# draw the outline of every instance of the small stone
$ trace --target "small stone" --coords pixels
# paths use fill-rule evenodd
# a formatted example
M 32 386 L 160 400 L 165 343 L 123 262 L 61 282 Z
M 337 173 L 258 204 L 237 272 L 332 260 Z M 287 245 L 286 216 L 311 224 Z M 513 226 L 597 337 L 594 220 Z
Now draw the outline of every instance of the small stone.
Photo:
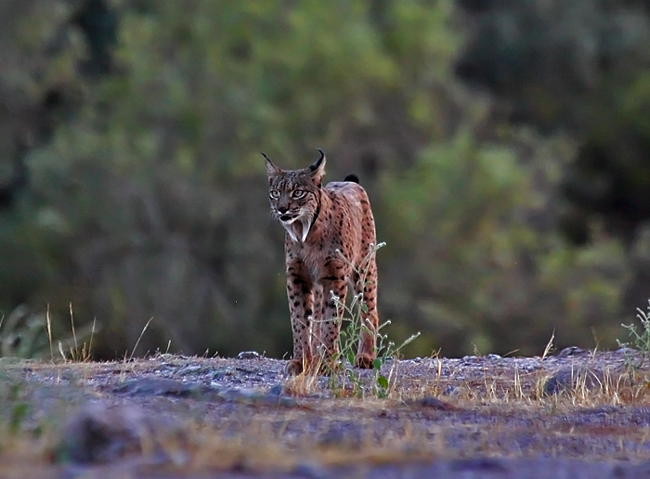
M 254 351 L 242 351 L 237 355 L 237 359 L 259 359 L 262 357 L 261 356 L 258 352 Z
M 616 350 L 617 354 L 618 353 L 629 355 L 633 354 L 637 352 L 636 350 L 627 346 L 623 346 Z
M 564 348 L 557 355 L 558 358 L 565 358 L 584 354 L 589 352 L 588 350 L 582 349 L 576 346 L 572 346 Z
M 461 391 L 458 387 L 452 385 L 448 385 L 442 393 L 443 397 L 444 396 L 456 397 L 459 396 Z
M 247 400 L 251 399 L 252 395 L 252 391 L 244 388 L 235 388 L 232 387 L 223 389 L 218 392 L 218 396 L 223 399 L 230 402 L 234 402 Z
M 497 354 L 489 354 L 485 357 L 489 360 L 499 360 L 503 357 Z
M 278 383 L 270 388 L 268 392 L 269 395 L 276 396 L 282 396 L 285 392 L 283 384 Z
M 205 366 L 197 365 L 188 365 L 188 366 L 182 368 L 182 369 L 178 370 L 178 374 L 181 375 L 195 375 L 200 373 L 207 369 Z

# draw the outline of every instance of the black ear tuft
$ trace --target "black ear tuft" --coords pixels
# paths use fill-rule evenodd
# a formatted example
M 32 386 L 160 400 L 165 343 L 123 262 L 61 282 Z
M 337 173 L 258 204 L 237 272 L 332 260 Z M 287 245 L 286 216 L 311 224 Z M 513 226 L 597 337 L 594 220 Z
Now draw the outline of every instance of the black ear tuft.
M 277 175 L 283 172 L 282 171 L 282 170 L 276 166 L 264 152 L 261 152 L 261 154 L 265 159 L 265 163 L 267 171 L 269 177 Z
M 358 184 L 360 183 L 359 178 L 356 174 L 349 174 L 347 175 L 346 175 L 343 181 L 349 182 L 353 182 Z
M 309 166 L 309 171 L 314 172 L 319 169 L 325 158 L 325 155 L 322 149 L 318 148 L 318 150 L 320 153 L 320 158 L 313 163 L 313 164 Z

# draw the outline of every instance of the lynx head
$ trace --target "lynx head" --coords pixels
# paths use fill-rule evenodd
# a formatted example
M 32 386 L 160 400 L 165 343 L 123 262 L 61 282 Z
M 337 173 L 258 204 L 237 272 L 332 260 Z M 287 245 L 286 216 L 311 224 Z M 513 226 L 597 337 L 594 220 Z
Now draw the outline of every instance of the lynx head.
M 287 231 L 292 240 L 298 242 L 304 242 L 319 212 L 321 195 L 320 189 L 326 161 L 325 154 L 319 148 L 320 158 L 307 168 L 298 170 L 283 170 L 279 168 L 263 153 L 265 159 L 269 182 L 269 196 L 272 214 L 278 219 Z

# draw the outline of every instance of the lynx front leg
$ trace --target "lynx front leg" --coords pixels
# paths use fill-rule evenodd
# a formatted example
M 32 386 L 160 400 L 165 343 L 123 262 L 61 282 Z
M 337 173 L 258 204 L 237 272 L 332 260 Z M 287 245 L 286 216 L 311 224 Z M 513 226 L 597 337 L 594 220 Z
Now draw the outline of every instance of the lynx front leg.
M 365 279 L 356 275 L 354 279 L 355 294 L 362 294 L 363 301 L 367 309 L 361 313 L 363 324 L 361 331 L 359 346 L 357 355 L 355 359 L 355 366 L 368 369 L 373 367 L 373 362 L 375 358 L 375 354 L 377 331 L 379 325 L 377 307 L 377 269 L 374 256 L 370 261 Z
M 320 356 L 326 364 L 332 360 L 332 356 L 338 353 L 337 341 L 341 327 L 341 319 L 343 312 L 347 291 L 347 283 L 344 277 L 329 277 L 322 280 L 322 306 L 321 310 L 320 323 L 318 328 L 317 345 Z M 333 299 L 333 294 L 337 299 Z
M 294 266 L 289 266 L 287 272 L 287 290 L 288 296 L 293 338 L 293 356 L 287 367 L 287 374 L 296 375 L 301 373 L 305 367 L 309 367 L 313 361 L 312 340 L 313 292 L 312 294 L 313 283 L 300 273 L 300 269 Z

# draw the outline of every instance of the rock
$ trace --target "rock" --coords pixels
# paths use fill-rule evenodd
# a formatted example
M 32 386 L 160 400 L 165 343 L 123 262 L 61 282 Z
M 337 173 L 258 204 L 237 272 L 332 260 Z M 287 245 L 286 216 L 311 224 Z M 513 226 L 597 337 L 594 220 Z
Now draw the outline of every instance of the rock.
M 450 468 L 452 471 L 463 472 L 467 472 L 496 474 L 504 474 L 508 472 L 508 470 L 500 459 L 483 458 L 478 458 L 474 459 L 466 459 L 452 460 L 450 463 Z
M 112 407 L 102 403 L 91 403 L 82 408 L 68 420 L 63 429 L 62 440 L 58 448 L 58 455 L 61 460 L 81 464 L 110 463 L 130 454 L 142 454 L 142 444 L 147 444 L 149 452 L 164 454 L 160 444 L 161 439 L 173 434 L 179 437 L 185 435 L 172 419 L 148 415 L 141 409 L 130 406 Z
M 457 397 L 461 394 L 462 390 L 462 389 L 453 385 L 448 385 L 442 393 L 443 396 Z
M 176 371 L 176 374 L 183 376 L 187 375 L 188 376 L 197 376 L 207 372 L 211 372 L 210 366 L 204 365 L 188 365 Z
M 590 351 L 574 346 L 563 348 L 557 355 L 558 358 L 565 358 L 589 353 Z
M 137 396 L 148 396 L 165 395 L 183 397 L 189 396 L 204 392 L 210 388 L 199 383 L 188 383 L 166 378 L 141 377 L 128 381 L 114 388 L 113 392 L 130 394 Z
M 258 403 L 291 407 L 298 405 L 295 399 L 291 397 L 283 395 L 282 390 L 278 393 L 277 387 L 268 392 L 255 388 L 224 388 L 217 393 L 218 397 L 228 402 L 251 403 Z
M 258 352 L 254 351 L 242 351 L 237 355 L 237 359 L 259 359 L 262 357 L 261 356 Z
M 480 358 L 474 355 L 469 355 L 462 357 L 462 363 L 464 364 L 476 362 L 480 361 Z
M 450 404 L 431 396 L 427 396 L 411 402 L 410 405 L 431 409 L 446 411 L 454 409 Z
M 574 391 L 581 388 L 584 388 L 589 390 L 601 387 L 605 378 L 602 370 L 587 367 L 577 368 L 568 367 L 557 371 L 554 375 L 547 380 L 543 387 L 544 394 L 549 395 L 558 394 L 565 391 Z
M 637 350 L 636 350 L 625 345 L 616 350 L 617 353 L 620 353 L 626 355 L 632 355 L 637 353 Z
M 330 424 L 326 431 L 322 433 L 318 439 L 318 443 L 322 446 L 335 446 L 351 450 L 359 450 L 364 443 L 364 429 L 359 425 L 352 421 L 335 421 Z
M 286 393 L 285 392 L 285 388 L 283 384 L 279 383 L 269 389 L 268 394 L 272 396 L 281 396 Z

